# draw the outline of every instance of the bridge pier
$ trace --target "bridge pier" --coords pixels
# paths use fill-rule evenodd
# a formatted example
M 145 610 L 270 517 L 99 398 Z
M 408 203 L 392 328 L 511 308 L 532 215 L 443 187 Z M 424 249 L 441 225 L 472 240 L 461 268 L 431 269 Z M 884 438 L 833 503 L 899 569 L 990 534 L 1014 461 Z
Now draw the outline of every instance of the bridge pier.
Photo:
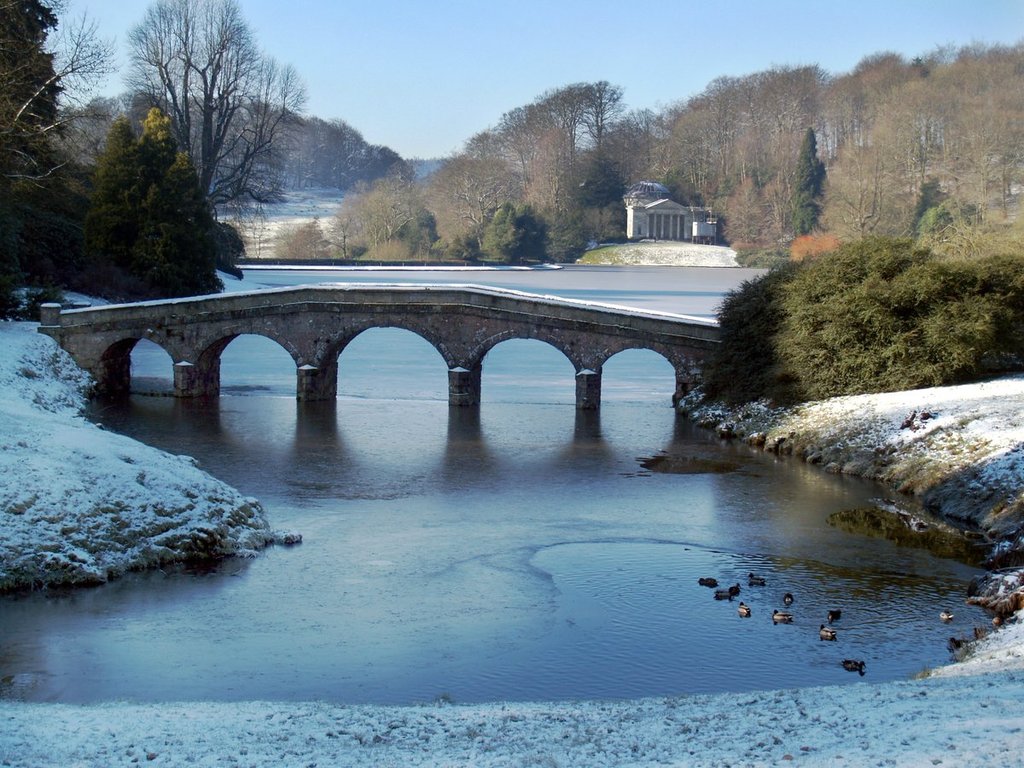
M 583 369 L 576 374 L 576 410 L 599 410 L 601 401 L 601 372 L 588 369 Z
M 297 381 L 296 396 L 299 401 L 317 401 L 334 400 L 337 396 L 337 365 L 326 368 L 322 368 L 311 365 L 304 365 L 297 368 Z
M 692 373 L 689 364 L 686 370 L 682 371 L 677 368 L 675 376 L 675 390 L 672 397 L 672 404 L 673 408 L 677 408 L 682 399 L 689 393 L 692 387 Z
M 482 367 L 478 365 L 471 369 L 460 367 L 450 368 L 448 372 L 449 380 L 449 406 L 476 406 L 480 404 Z
M 181 361 L 174 364 L 173 369 L 173 378 L 174 396 L 181 398 L 206 397 L 215 397 L 219 396 L 220 361 L 219 357 L 213 360 L 209 368 L 205 369 L 188 361 Z

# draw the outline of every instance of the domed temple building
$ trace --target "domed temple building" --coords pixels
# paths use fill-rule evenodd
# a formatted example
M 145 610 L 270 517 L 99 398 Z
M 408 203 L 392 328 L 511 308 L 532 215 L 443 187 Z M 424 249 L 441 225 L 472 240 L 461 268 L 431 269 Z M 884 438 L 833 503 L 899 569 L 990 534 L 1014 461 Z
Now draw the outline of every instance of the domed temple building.
M 624 196 L 627 213 L 626 235 L 629 240 L 650 239 L 715 244 L 717 240 L 717 223 L 709 209 L 692 206 L 684 206 L 671 200 L 669 190 L 658 182 L 640 181 L 629 188 Z

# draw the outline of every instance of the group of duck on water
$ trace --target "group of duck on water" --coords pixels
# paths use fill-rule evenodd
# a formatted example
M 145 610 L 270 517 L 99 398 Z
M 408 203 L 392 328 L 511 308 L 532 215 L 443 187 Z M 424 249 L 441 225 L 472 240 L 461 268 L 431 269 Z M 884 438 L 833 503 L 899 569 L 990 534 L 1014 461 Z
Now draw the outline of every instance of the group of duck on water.
M 725 588 L 719 588 L 717 579 L 701 577 L 698 581 L 700 585 L 715 589 L 714 596 L 716 600 L 732 600 L 740 594 L 740 587 L 738 583 Z M 823 641 L 836 641 L 838 632 L 831 625 L 841 618 L 841 609 L 831 609 L 827 611 L 826 622 L 819 626 L 819 638 Z M 865 675 L 865 661 L 857 659 L 844 659 L 840 662 L 845 670 Z M 792 613 L 774 608 L 772 614 L 773 625 L 792 623 L 794 618 Z M 766 586 L 766 579 L 754 573 L 748 573 L 748 586 Z M 751 617 L 751 608 L 741 601 L 737 610 L 739 617 L 746 618 Z M 784 606 L 788 608 L 795 601 L 792 593 L 786 592 L 782 599 Z M 952 621 L 953 615 L 948 611 L 943 611 L 940 617 L 943 621 Z

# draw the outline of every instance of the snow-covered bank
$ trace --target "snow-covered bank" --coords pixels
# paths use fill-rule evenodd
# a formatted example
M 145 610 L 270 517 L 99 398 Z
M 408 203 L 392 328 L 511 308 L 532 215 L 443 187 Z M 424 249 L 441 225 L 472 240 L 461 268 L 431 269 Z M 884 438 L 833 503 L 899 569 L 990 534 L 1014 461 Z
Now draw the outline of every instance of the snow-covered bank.
M 700 401 L 698 393 L 680 405 L 694 420 L 772 451 L 797 456 L 831 471 L 875 479 L 918 498 L 929 511 L 964 528 L 981 531 L 995 544 L 993 564 L 1015 564 L 1014 552 L 1024 554 L 1024 388 L 1024 375 L 1010 375 L 975 384 L 836 398 L 785 409 L 771 409 L 756 403 L 732 409 Z
M 88 378 L 50 338 L 38 334 L 33 323 L 4 323 L 0 325 L 0 528 L 0 590 L 37 586 L 100 583 L 129 570 L 186 560 L 250 554 L 273 540 L 261 505 L 198 469 L 190 458 L 174 456 L 101 429 L 80 416 L 89 382 Z
M 0 703 L 0 764 L 20 768 L 44 766 L 224 766 L 396 766 L 533 766 L 601 768 L 607 766 L 768 766 L 792 763 L 808 766 L 983 766 L 1016 764 L 1024 744 L 1019 712 L 1024 695 L 1024 673 L 1018 664 L 992 673 L 896 683 L 616 702 L 527 703 L 406 707 L 360 707 L 314 703 L 174 703 L 154 705 L 111 704 L 90 706 Z

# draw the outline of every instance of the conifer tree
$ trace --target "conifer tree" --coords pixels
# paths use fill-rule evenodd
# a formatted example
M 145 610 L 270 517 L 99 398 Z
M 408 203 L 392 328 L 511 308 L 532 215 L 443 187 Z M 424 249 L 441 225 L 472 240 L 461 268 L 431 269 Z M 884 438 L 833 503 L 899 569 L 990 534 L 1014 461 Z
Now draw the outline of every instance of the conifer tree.
M 483 251 L 496 259 L 510 263 L 518 263 L 528 260 L 542 260 L 546 256 L 545 244 L 546 232 L 543 221 L 537 216 L 529 205 L 516 206 L 510 203 L 504 203 L 497 211 L 485 231 L 483 242 Z
M 49 6 L 37 0 L 23 0 L 19 2 L 0 2 L 0 80 L 3 84 L 0 93 L 0 179 L 40 175 L 47 170 L 46 158 L 51 152 L 48 130 L 56 121 L 60 82 L 54 72 L 53 55 L 45 47 L 48 36 L 57 27 L 57 17 Z
M 96 261 L 109 260 L 117 267 L 145 284 L 152 296 L 173 297 L 214 292 L 223 288 L 216 274 L 215 224 L 199 185 L 195 169 L 187 155 L 177 151 L 168 118 L 154 107 L 144 122 L 142 136 L 136 141 L 126 118 L 117 120 L 109 133 L 106 151 L 99 161 L 95 177 L 95 190 L 86 220 L 86 249 Z
M 98 159 L 94 177 L 94 189 L 84 225 L 85 250 L 95 264 L 108 262 L 122 270 L 129 270 L 131 263 L 131 250 L 138 237 L 140 192 L 139 164 L 137 156 L 137 141 L 127 117 L 121 116 L 114 121 L 108 133 L 104 152 Z
M 792 220 L 794 232 L 797 236 L 809 234 L 816 228 L 821 211 L 821 201 L 826 174 L 825 167 L 817 155 L 816 138 L 812 128 L 808 128 L 799 151 L 792 203 Z

